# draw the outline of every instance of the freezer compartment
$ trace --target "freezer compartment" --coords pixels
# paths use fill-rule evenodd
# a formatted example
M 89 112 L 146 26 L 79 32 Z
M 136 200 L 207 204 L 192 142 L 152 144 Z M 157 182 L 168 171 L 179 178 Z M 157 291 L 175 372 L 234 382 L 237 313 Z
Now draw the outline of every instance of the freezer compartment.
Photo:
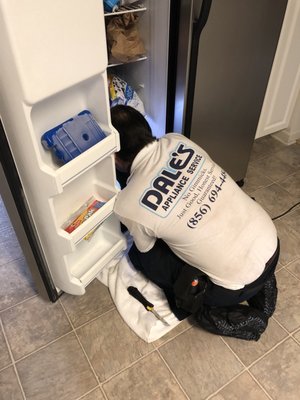
M 65 241 L 69 242 L 69 249 L 75 251 L 76 245 L 102 223 L 113 211 L 114 202 L 117 191 L 115 184 L 114 162 L 113 155 L 106 158 L 95 166 L 94 168 L 90 169 L 83 173 L 69 184 L 65 186 L 62 193 L 50 199 L 50 207 L 52 212 L 52 216 L 58 233 Z M 66 222 L 69 220 L 70 215 L 84 205 L 88 199 L 93 196 L 97 200 L 106 202 L 103 206 L 76 228 L 73 232 L 69 233 L 64 230 Z
M 80 83 L 49 98 L 33 106 L 30 113 L 32 141 L 36 144 L 35 149 L 40 168 L 50 175 L 54 177 L 58 186 L 62 187 L 77 176 L 97 163 L 110 154 L 118 150 L 119 146 L 118 136 L 115 130 L 111 127 L 107 107 L 108 100 L 106 72 L 101 74 Z M 107 137 L 84 152 L 73 160 L 63 165 L 56 159 L 51 151 L 44 148 L 41 142 L 41 138 L 44 133 L 77 114 L 85 109 L 90 111 Z
M 118 76 L 130 85 L 136 92 L 142 101 L 145 109 L 146 117 L 152 129 L 153 134 L 157 137 L 162 136 L 166 131 L 167 84 L 168 82 L 168 65 L 169 43 L 169 24 L 170 0 L 160 2 L 153 0 L 146 0 L 142 2 L 146 10 L 140 13 L 139 29 L 140 37 L 142 38 L 146 52 L 145 56 L 126 63 L 109 63 L 107 72 Z
M 126 242 L 124 237 L 121 233 L 119 227 L 119 223 L 114 215 L 112 215 L 101 224 L 101 229 L 97 229 L 90 241 L 81 241 L 77 246 L 75 251 L 69 254 L 64 257 L 67 267 L 70 271 L 71 275 L 79 280 L 85 286 L 113 259 L 119 255 L 125 250 Z

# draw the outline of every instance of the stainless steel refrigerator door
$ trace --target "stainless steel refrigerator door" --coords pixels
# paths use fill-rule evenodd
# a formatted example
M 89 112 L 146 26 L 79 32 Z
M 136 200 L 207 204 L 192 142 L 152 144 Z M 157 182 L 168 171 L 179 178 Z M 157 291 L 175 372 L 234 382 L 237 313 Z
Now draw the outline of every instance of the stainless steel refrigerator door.
M 194 97 L 190 98 L 191 94 L 187 91 L 185 101 L 191 101 L 192 106 L 186 106 L 183 132 L 208 152 L 215 161 L 225 169 L 237 181 L 242 180 L 245 176 L 252 146 L 275 53 L 287 4 L 287 0 L 262 0 L 258 1 L 248 0 L 212 0 L 208 19 L 200 36 L 196 75 L 187 77 L 190 83 L 193 78 Z M 190 111 L 191 117 L 186 116 Z

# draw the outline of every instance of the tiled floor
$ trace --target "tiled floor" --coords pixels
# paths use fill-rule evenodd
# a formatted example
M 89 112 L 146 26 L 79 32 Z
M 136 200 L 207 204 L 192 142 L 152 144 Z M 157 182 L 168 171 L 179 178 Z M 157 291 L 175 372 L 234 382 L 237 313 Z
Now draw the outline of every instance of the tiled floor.
M 187 399 L 236 400 L 299 399 L 300 379 L 300 207 L 276 221 L 282 248 L 277 274 L 279 293 L 277 309 L 260 341 L 250 342 L 216 336 L 203 331 L 186 320 L 163 338 L 151 344 L 144 343 L 125 325 L 116 310 L 107 289 L 97 280 L 88 287 L 86 296 L 79 297 L 64 295 L 54 304 L 42 300 L 35 290 L 14 233 L 1 202 L 0 214 L 0 400 L 54 400 L 105 400 L 180 400 Z M 244 189 L 266 208 L 273 217 L 282 213 L 300 199 L 300 143 L 287 147 L 269 136 L 255 142 Z

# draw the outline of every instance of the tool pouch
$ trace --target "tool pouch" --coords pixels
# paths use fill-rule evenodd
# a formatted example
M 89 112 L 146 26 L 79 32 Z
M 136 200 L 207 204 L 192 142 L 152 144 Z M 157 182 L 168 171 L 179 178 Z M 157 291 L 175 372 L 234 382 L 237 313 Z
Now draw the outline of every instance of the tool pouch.
M 203 303 L 204 296 L 208 282 L 208 278 L 206 274 L 195 268 L 188 265 L 185 265 L 182 269 L 180 274 L 175 282 L 173 287 L 175 296 L 176 304 L 177 307 L 182 309 L 191 313 L 195 313 L 200 308 Z M 195 287 L 191 283 L 196 279 L 198 279 L 198 283 Z

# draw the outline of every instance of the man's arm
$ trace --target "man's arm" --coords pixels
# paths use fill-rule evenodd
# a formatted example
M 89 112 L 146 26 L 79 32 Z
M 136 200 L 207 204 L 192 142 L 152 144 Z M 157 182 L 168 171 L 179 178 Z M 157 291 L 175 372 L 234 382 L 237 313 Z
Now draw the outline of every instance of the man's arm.
M 126 227 L 133 238 L 134 241 L 136 246 L 140 252 L 145 253 L 152 249 L 155 244 L 156 240 L 156 237 L 155 237 L 153 232 L 148 228 L 131 220 L 121 216 L 116 213 L 116 214 L 120 221 L 122 225 Z

